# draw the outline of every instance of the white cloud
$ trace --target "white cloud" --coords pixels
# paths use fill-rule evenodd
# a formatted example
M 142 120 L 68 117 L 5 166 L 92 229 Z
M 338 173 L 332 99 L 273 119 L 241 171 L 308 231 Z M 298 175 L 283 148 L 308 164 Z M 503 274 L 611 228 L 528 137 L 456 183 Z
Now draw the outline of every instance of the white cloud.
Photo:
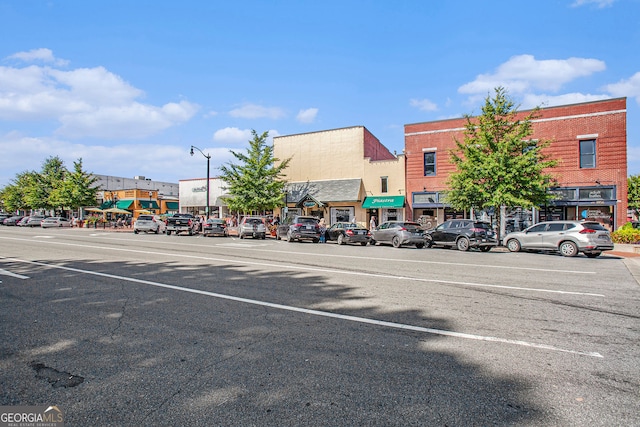
M 69 61 L 57 58 L 54 57 L 53 53 L 50 49 L 44 48 L 39 48 L 37 49 L 33 49 L 27 52 L 19 52 L 9 56 L 8 59 L 17 59 L 24 62 L 33 62 L 37 61 L 47 63 L 51 63 L 57 66 L 64 66 L 68 65 Z
M 296 117 L 296 120 L 302 123 L 311 123 L 315 121 L 317 114 L 319 110 L 316 108 L 307 108 L 309 109 L 301 110 L 299 111 Z
M 144 144 L 88 145 L 70 142 L 62 139 L 29 137 L 16 132 L 0 135 L 0 152 L 4 153 L 0 158 L 0 188 L 9 183 L 17 173 L 27 170 L 40 170 L 43 162 L 48 156 L 59 156 L 68 168 L 72 168 L 75 161 L 82 157 L 84 170 L 98 174 L 129 177 L 136 175 L 143 175 L 157 181 L 175 182 L 179 180 L 206 176 L 206 162 L 201 156 L 189 156 L 189 146 Z M 217 175 L 217 167 L 233 158 L 228 148 L 220 147 L 209 148 L 201 147 L 204 152 L 211 155 L 211 176 Z M 15 165 L 21 165 L 18 169 Z
M 429 100 L 427 99 L 417 100 L 419 99 L 411 99 L 410 102 L 410 106 L 415 107 L 422 111 L 437 111 L 438 109 L 437 105 Z
M 595 7 L 602 8 L 612 6 L 613 4 L 616 0 L 576 0 L 570 5 L 573 7 L 580 7 L 586 5 L 593 4 L 597 6 Z
M 250 129 L 246 129 L 242 130 L 238 128 L 234 127 L 227 127 L 216 131 L 213 136 L 213 140 L 217 142 L 229 143 L 236 144 L 240 143 L 244 143 L 248 141 L 252 138 L 252 134 Z
M 586 58 L 571 58 L 559 60 L 537 60 L 531 55 L 525 55 L 513 56 L 506 62 L 500 65 L 494 73 L 478 75 L 475 80 L 460 87 L 457 91 L 464 94 L 486 94 L 499 86 L 507 88 L 511 94 L 527 93 L 535 90 L 558 91 L 563 85 L 580 77 L 588 76 L 596 72 L 605 70 L 606 66 L 604 62 L 599 60 Z
M 32 65 L 24 68 L 0 67 L 0 120 L 23 120 L 27 121 L 50 120 L 60 123 L 57 134 L 77 138 L 83 137 L 110 138 L 139 138 L 152 135 L 172 126 L 176 126 L 189 120 L 194 116 L 199 107 L 186 101 L 158 106 L 140 103 L 135 100 L 144 95 L 143 91 L 132 86 L 119 77 L 102 67 L 77 69 L 65 71 L 47 66 L 43 67 Z M 15 54 L 25 58 L 33 57 L 52 58 L 52 54 L 46 49 L 40 49 L 31 54 Z
M 233 117 L 240 118 L 250 118 L 248 119 L 263 118 L 278 119 L 282 118 L 286 116 L 285 112 L 281 109 L 277 107 L 266 107 L 254 104 L 246 104 L 241 107 L 232 110 L 228 113 Z
M 606 85 L 604 89 L 610 93 L 614 96 L 619 97 L 635 97 L 636 101 L 640 104 L 640 72 L 637 72 L 630 78 L 626 80 L 622 80 L 616 83 Z

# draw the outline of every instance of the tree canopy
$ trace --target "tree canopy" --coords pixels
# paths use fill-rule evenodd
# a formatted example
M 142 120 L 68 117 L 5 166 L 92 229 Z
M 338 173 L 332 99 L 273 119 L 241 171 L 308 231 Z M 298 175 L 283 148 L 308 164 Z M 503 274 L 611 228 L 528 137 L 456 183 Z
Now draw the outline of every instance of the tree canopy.
M 456 208 L 463 209 L 475 208 L 480 209 L 507 207 L 521 207 L 526 208 L 542 205 L 552 197 L 548 191 L 555 181 L 552 175 L 544 171 L 555 166 L 556 162 L 544 154 L 543 149 L 549 145 L 551 141 L 540 141 L 530 138 L 533 132 L 531 121 L 540 115 L 537 107 L 521 120 L 517 116 L 517 109 L 504 88 L 497 87 L 493 97 L 487 96 L 482 110 L 482 114 L 476 117 L 466 116 L 466 121 L 463 141 L 455 140 L 456 148 L 450 152 L 451 160 L 457 169 L 450 176 L 448 182 L 450 190 L 447 195 L 447 201 Z
M 628 193 L 627 191 L 628 208 L 633 210 L 636 216 L 636 217 L 640 216 L 640 175 L 635 175 L 628 177 Z
M 28 171 L 17 174 L 10 184 L 0 190 L 0 198 L 4 207 L 7 211 L 28 210 L 36 210 L 61 211 L 67 209 L 76 209 L 82 206 L 95 205 L 97 189 L 93 185 L 97 179 L 90 173 L 85 172 L 82 168 L 82 159 L 78 159 L 74 164 L 73 172 L 68 171 L 63 162 L 58 156 L 48 158 L 44 161 L 40 172 Z
M 232 155 L 236 158 L 239 164 L 229 163 L 220 167 L 221 173 L 220 178 L 229 185 L 225 189 L 230 195 L 225 200 L 231 211 L 246 213 L 256 212 L 261 213 L 275 208 L 282 205 L 284 187 L 286 182 L 283 178 L 283 172 L 288 166 L 290 159 L 282 160 L 273 157 L 273 147 L 267 144 L 268 131 L 260 135 L 252 129 L 253 138 L 249 142 L 249 147 L 246 153 L 231 150 Z

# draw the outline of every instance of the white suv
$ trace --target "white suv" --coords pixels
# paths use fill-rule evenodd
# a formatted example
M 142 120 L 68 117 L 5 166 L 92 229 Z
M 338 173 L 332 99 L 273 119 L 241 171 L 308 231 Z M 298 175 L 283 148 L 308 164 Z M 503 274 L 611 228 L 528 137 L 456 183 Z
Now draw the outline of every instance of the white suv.
M 249 237 L 265 239 L 267 230 L 264 218 L 255 216 L 248 216 L 243 218 L 238 228 L 238 234 L 241 240 L 248 236 Z
M 602 251 L 613 250 L 614 246 L 609 231 L 599 223 L 594 221 L 548 221 L 536 224 L 522 231 L 509 233 L 503 239 L 505 246 L 512 252 L 524 250 L 558 251 L 561 255 L 569 257 L 576 256 L 580 251 L 590 258 L 594 258 L 600 255 Z
M 137 219 L 134 224 L 133 230 L 135 234 L 137 234 L 142 231 L 144 232 L 163 233 L 165 226 L 164 222 L 158 217 L 153 215 L 140 215 Z

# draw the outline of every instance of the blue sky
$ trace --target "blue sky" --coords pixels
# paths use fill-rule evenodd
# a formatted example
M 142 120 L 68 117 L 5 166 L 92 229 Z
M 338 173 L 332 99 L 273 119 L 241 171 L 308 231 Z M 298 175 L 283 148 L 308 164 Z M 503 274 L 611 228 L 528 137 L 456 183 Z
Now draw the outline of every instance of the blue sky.
M 40 169 L 46 157 L 59 155 L 70 169 L 79 157 L 88 172 L 129 177 L 142 175 L 155 180 L 172 182 L 206 175 L 206 160 L 200 155 L 188 156 L 191 144 L 212 155 L 212 176 L 220 164 L 233 160 L 228 150 L 243 151 L 253 129 L 276 136 L 364 125 L 392 151 L 402 152 L 405 124 L 478 114 L 484 99 L 498 85 L 505 86 L 520 109 L 576 103 L 607 98 L 627 97 L 628 174 L 640 173 L 640 0 L 442 1 L 242 1 L 0 0 L 0 186 L 6 185 L 20 172 Z

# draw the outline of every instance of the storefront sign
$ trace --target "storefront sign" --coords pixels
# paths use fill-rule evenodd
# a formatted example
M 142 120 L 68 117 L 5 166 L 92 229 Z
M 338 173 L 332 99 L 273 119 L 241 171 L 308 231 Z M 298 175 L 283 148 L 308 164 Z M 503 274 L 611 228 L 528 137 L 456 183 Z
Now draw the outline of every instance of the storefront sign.
M 579 190 L 579 196 L 580 200 L 613 200 L 613 188 L 584 188 Z
M 192 192 L 196 193 L 201 192 L 206 192 L 206 186 L 201 186 L 203 187 L 198 187 L 192 188 Z
M 309 208 L 316 206 L 316 203 L 313 201 L 305 201 L 304 203 L 303 201 L 303 206 Z
M 415 193 L 413 196 L 414 204 L 419 203 L 438 203 L 438 193 L 433 192 L 431 193 Z

